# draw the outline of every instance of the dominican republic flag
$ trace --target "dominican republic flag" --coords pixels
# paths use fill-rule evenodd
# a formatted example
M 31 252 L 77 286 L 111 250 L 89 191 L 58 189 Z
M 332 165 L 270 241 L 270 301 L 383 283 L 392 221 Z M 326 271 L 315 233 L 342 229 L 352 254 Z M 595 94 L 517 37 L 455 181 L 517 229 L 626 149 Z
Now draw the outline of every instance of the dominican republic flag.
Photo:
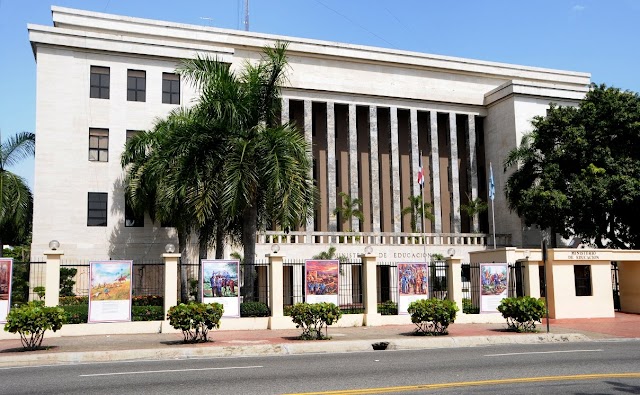
M 494 201 L 495 195 L 495 185 L 492 167 L 491 161 L 490 163 L 490 168 L 489 187 L 489 198 L 492 200 L 490 201 Z
M 424 170 L 421 161 L 421 157 L 420 160 L 417 175 L 417 182 L 420 186 L 421 188 L 424 184 Z

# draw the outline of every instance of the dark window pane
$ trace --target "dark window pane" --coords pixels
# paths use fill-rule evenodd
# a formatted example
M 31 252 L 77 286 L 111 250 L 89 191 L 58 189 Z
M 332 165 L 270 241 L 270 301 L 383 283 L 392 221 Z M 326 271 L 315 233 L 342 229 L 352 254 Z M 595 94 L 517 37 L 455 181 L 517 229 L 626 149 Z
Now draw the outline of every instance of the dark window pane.
M 106 75 L 101 75 L 100 81 L 100 85 L 103 87 L 109 88 L 110 86 L 110 75 L 108 74 L 104 74 Z
M 140 90 L 145 90 L 145 78 L 137 78 L 137 89 Z
M 91 87 L 90 90 L 90 97 L 93 98 L 100 98 L 100 88 L 96 87 Z
M 107 193 L 88 193 L 87 226 L 107 226 Z
M 162 102 L 165 103 L 171 103 L 170 93 L 163 92 L 162 97 Z
M 135 87 L 136 81 L 135 77 L 127 77 L 127 88 L 130 89 L 134 89 Z
M 175 93 L 173 94 L 172 95 L 171 104 L 180 104 L 180 101 L 179 94 Z
M 96 86 L 100 85 L 100 75 L 98 74 L 92 73 L 90 76 L 90 85 L 92 86 Z
M 135 96 L 135 91 L 129 89 L 127 92 L 127 100 L 130 101 L 135 101 L 136 95 Z
M 109 88 L 100 88 L 100 98 L 105 99 L 109 99 Z
M 138 90 L 137 101 L 141 102 L 145 102 L 146 100 L 146 96 L 145 91 L 139 91 Z
M 167 80 L 163 80 L 162 83 L 162 88 L 163 92 L 169 92 L 170 90 L 171 85 L 171 81 Z

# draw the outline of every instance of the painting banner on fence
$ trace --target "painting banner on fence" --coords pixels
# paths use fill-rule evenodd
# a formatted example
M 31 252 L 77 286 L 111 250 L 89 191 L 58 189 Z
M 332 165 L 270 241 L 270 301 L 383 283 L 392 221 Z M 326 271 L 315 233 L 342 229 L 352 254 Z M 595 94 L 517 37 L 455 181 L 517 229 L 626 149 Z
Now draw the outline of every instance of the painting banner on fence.
M 428 281 L 429 268 L 427 263 L 397 263 L 398 276 L 397 274 L 399 295 L 398 300 L 398 314 L 406 314 L 410 303 L 417 300 L 429 298 Z
M 507 263 L 493 263 L 489 264 L 480 264 L 480 313 L 498 313 L 497 308 L 502 300 L 508 296 L 508 274 L 509 272 Z
M 239 278 L 239 260 L 202 260 L 202 282 L 201 286 L 203 303 L 217 303 L 222 304 L 224 308 L 223 317 L 240 317 Z
M 320 303 L 325 302 L 339 305 L 338 299 L 339 277 L 339 260 L 305 260 L 305 277 L 306 281 L 305 294 L 306 296 L 305 301 L 308 303 Z
M 88 322 L 114 322 L 131 321 L 132 297 L 132 261 L 90 261 L 90 286 Z
M 0 258 L 0 323 L 6 323 L 6 317 L 10 309 L 12 281 L 13 258 Z

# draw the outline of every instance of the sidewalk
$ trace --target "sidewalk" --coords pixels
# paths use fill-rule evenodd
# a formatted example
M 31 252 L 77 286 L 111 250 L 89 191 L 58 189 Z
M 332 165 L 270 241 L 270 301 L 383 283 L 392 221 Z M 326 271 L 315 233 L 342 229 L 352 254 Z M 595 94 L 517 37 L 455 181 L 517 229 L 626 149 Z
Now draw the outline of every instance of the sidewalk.
M 332 340 L 324 341 L 305 341 L 297 340 L 300 330 L 210 331 L 210 342 L 201 344 L 182 344 L 182 334 L 161 333 L 157 334 L 109 335 L 74 337 L 45 337 L 42 345 L 47 349 L 24 353 L 19 340 L 0 340 L 0 367 L 66 363 L 76 363 L 118 361 L 142 359 L 200 358 L 209 357 L 261 355 L 282 355 L 312 353 L 371 351 L 373 342 L 389 342 L 388 349 L 422 349 L 452 347 L 479 346 L 493 344 L 512 344 L 584 341 L 607 338 L 640 338 L 640 315 L 617 314 L 616 318 L 581 320 L 550 320 L 551 333 L 546 335 L 546 324 L 539 326 L 540 332 L 533 334 L 519 334 L 505 331 L 505 324 L 454 324 L 450 326 L 448 336 L 431 337 L 413 336 L 414 325 L 369 327 L 329 328 L 328 333 Z

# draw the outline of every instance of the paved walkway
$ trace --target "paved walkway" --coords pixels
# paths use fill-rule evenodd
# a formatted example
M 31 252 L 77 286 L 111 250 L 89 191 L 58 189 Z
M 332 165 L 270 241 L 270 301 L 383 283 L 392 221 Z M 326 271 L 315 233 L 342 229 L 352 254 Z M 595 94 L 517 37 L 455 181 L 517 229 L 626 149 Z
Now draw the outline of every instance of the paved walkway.
M 551 334 L 546 335 L 546 324 L 539 326 L 540 332 L 536 334 L 516 334 L 506 331 L 504 324 L 454 324 L 449 327 L 449 336 L 431 337 L 413 336 L 415 326 L 409 325 L 367 327 L 329 328 L 328 334 L 332 339 L 328 341 L 305 341 L 297 340 L 300 330 L 210 331 L 210 342 L 199 344 L 183 344 L 181 333 L 169 334 L 103 335 L 76 337 L 45 337 L 43 344 L 44 349 L 32 352 L 23 352 L 19 340 L 0 340 L 0 366 L 32 365 L 50 363 L 89 362 L 123 360 L 204 357 L 247 355 L 297 354 L 312 352 L 339 352 L 372 350 L 371 343 L 383 341 L 389 342 L 392 349 L 421 349 L 445 347 L 476 346 L 492 344 L 558 342 L 608 338 L 640 338 L 640 315 L 618 313 L 615 318 L 595 319 L 550 320 Z

